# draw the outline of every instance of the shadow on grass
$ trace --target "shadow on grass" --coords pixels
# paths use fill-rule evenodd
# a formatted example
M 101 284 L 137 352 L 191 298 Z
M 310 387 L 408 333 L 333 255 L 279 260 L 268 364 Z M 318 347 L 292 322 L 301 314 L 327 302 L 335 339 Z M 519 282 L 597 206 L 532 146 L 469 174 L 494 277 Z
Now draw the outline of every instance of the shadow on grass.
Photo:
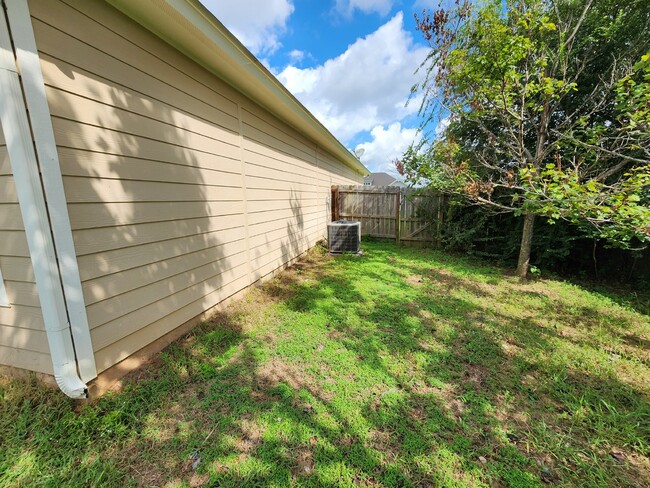
M 605 443 L 611 448 L 635 444 L 641 454 L 647 450 L 642 441 L 644 432 L 635 421 L 645 417 L 648 409 L 647 396 L 625 383 L 595 374 L 581 375 L 581 381 L 566 383 L 566 365 L 545 362 L 547 353 L 555 349 L 557 341 L 571 341 L 554 330 L 542 327 L 535 320 L 500 314 L 467 301 L 441 295 L 439 286 L 436 294 L 420 293 L 417 307 L 429 312 L 428 323 L 452 319 L 457 326 L 443 339 L 446 346 L 443 352 L 429 353 L 428 377 L 453 383 L 452 392 L 466 403 L 480 405 L 484 412 L 471 411 L 467 419 L 460 418 L 460 424 L 483 423 L 474 452 L 465 461 L 477 469 L 476 458 L 481 446 L 497 446 L 506 453 L 492 474 L 498 479 L 521 475 L 520 483 L 532 472 L 547 481 L 561 475 L 552 470 L 555 464 L 573 479 L 582 477 L 596 484 L 610 476 L 575 456 L 595 438 L 591 432 L 594 422 L 600 422 Z M 355 351 L 364 364 L 393 377 L 399 388 L 417 396 L 418 385 L 414 385 L 408 369 L 401 375 L 385 368 L 384 355 L 403 356 L 428 350 L 421 344 L 430 331 L 412 320 L 412 295 L 407 293 L 401 300 L 378 301 L 368 310 L 357 310 L 363 318 L 377 325 L 375 334 L 371 337 L 355 334 L 350 326 L 340 326 L 345 336 L 346 347 Z M 582 427 L 566 462 L 556 462 L 553 451 L 540 450 L 534 463 L 520 453 L 530 438 L 544 445 L 552 437 L 560 438 L 576 426 Z M 289 302 L 298 313 L 307 310 L 332 297 L 327 280 L 319 280 L 320 286 L 299 291 L 299 298 Z M 470 294 L 491 297 L 483 287 L 468 283 L 465 279 L 433 271 L 433 282 L 444 289 L 459 288 Z M 509 394 L 513 399 L 509 414 L 523 418 L 524 432 L 510 438 L 499 433 L 518 421 L 494 421 Z M 339 299 L 354 304 L 365 300 L 358 292 L 354 277 L 346 280 L 339 277 L 336 281 Z M 544 305 L 532 315 L 549 313 L 559 305 L 541 294 Z M 615 460 L 600 451 L 598 463 L 614 470 L 619 469 Z M 583 413 L 585 418 L 576 424 L 565 416 L 557 421 L 552 418 L 558 413 Z M 393 278 L 396 272 L 385 275 L 366 270 L 362 273 L 380 282 Z M 632 466 L 627 483 L 634 486 L 636 476 L 648 476 Z M 339 322 L 342 314 L 338 306 L 325 311 Z M 554 423 L 557 431 L 540 433 L 537 424 L 544 426 Z M 576 345 L 598 347 L 596 342 L 574 341 Z M 530 353 L 526 359 L 511 349 L 526 349 Z M 477 326 L 485 317 L 489 317 L 491 327 Z M 484 273 L 490 285 L 495 273 Z M 493 436 L 485 433 L 486 425 L 496 432 Z M 467 446 L 468 438 L 463 436 L 459 445 Z M 612 428 L 621 421 L 627 429 Z M 409 438 L 414 439 L 412 426 L 408 426 Z M 514 347 L 504 352 L 504 341 Z M 388 253 L 376 252 L 374 258 Z M 396 418 L 406 418 L 403 411 Z M 581 373 L 571 372 L 573 378 Z
M 128 486 L 136 484 L 125 468 L 133 460 L 128 458 L 129 454 L 146 457 L 152 455 L 151 445 L 131 453 L 129 446 L 137 439 L 146 438 L 149 421 L 173 405 L 175 399 L 184 394 L 203 373 L 203 366 L 188 369 L 187 352 L 181 344 L 174 344 L 143 369 L 132 373 L 123 391 L 106 393 L 100 400 L 82 404 L 63 396 L 58 391 L 44 388 L 34 380 L 29 383 L 6 380 L 0 384 L 0 396 L 4 397 L 0 405 L 0 486 Z M 201 345 L 211 349 L 215 358 L 242 341 L 239 331 L 220 315 L 217 328 L 202 326 L 182 341 L 188 341 L 201 335 Z M 143 478 L 155 486 L 156 479 L 143 474 Z
M 607 300 L 646 316 L 650 317 L 650 285 L 646 282 L 642 282 L 635 285 L 631 284 L 609 284 L 605 282 L 595 282 L 586 280 L 574 279 L 566 279 L 574 286 L 583 290 L 586 290 L 595 295 L 602 297 L 603 300 Z
M 364 258 L 347 257 L 331 259 L 313 255 L 252 294 L 248 302 L 230 308 L 165 351 L 154 363 L 128 380 L 125 389 L 83 407 L 35 387 L 3 385 L 0 475 L 5 484 L 57 485 L 238 486 L 541 486 L 543 482 L 575 486 L 635 486 L 649 481 L 647 460 L 648 393 L 618 378 L 612 370 L 589 370 L 571 355 L 587 354 L 594 346 L 561 334 L 542 320 L 558 306 L 556 299 L 537 298 L 520 314 L 494 304 L 514 287 L 499 289 L 498 273 L 419 250 L 405 252 L 387 244 L 372 244 Z

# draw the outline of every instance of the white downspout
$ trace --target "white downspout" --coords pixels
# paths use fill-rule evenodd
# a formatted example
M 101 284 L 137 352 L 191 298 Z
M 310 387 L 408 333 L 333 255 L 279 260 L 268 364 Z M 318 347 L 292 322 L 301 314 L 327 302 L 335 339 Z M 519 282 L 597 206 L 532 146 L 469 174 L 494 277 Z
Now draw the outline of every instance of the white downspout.
M 97 373 L 86 309 L 76 254 L 74 246 L 62 176 L 42 72 L 31 20 L 26 0 L 5 0 L 9 25 L 11 30 L 17 64 L 20 68 L 21 77 L 40 170 L 42 174 L 42 180 L 60 272 L 66 306 L 81 379 L 86 382 L 95 378 Z
M 56 259 L 56 255 L 31 132 L 23 99 L 23 95 L 14 57 L 4 6 L 0 10 L 0 110 L 0 121 L 4 134 L 17 192 L 31 259 L 34 271 L 56 381 L 60 389 L 67 395 L 73 398 L 87 398 L 87 387 L 78 374 L 75 354 L 62 286 Z

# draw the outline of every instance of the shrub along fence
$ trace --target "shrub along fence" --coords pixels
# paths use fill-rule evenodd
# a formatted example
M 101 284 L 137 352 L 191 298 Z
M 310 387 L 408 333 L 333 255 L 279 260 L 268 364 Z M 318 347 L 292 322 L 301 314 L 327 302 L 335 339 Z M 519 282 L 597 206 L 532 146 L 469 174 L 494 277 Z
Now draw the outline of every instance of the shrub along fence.
M 353 220 L 361 222 L 361 235 L 394 239 L 398 242 L 439 242 L 448 197 L 438 193 L 426 190 L 386 186 L 339 186 L 332 186 L 332 220 Z
M 447 251 L 459 252 L 480 257 L 509 266 L 516 265 L 521 235 L 522 218 L 509 214 L 492 214 L 480 207 L 452 201 L 452 197 L 429 190 L 394 187 L 360 186 L 332 186 L 331 208 L 333 221 L 343 219 L 360 221 L 362 235 L 392 239 L 401 242 L 416 242 L 427 243 Z M 533 244 L 531 264 L 546 271 L 553 271 L 565 276 L 581 276 L 605 280 L 614 280 L 624 283 L 644 283 L 646 287 L 650 277 L 650 250 L 634 251 L 609 248 L 606 242 L 595 240 L 569 222 L 559 221 L 552 224 L 540 216 L 535 225 L 535 237 Z

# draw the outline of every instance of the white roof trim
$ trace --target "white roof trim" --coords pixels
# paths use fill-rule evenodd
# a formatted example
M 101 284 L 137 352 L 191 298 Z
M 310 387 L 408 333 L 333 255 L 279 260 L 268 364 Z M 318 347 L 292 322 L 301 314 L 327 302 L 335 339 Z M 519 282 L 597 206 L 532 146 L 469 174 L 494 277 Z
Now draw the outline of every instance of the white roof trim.
M 362 175 L 370 173 L 366 167 L 347 149 L 284 87 L 276 77 L 265 68 L 253 54 L 248 51 L 198 0 L 106 0 L 128 16 L 173 46 L 248 97 L 284 121 L 345 163 L 350 168 Z

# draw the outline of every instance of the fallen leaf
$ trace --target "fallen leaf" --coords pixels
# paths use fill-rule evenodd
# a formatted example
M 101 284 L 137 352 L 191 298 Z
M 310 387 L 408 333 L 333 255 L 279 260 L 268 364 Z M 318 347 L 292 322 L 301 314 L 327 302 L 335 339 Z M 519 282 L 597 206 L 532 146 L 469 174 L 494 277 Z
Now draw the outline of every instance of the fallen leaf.
M 542 466 L 541 469 L 540 476 L 541 480 L 545 483 L 554 483 L 558 481 L 558 477 L 556 473 L 550 468 L 547 466 Z
M 314 463 L 312 459 L 312 455 L 311 452 L 303 452 L 298 458 L 298 464 L 301 471 L 308 475 L 312 473 L 314 469 Z
M 619 451 L 612 451 L 611 450 L 610 455 L 612 457 L 618 462 L 622 464 L 627 460 L 627 458 L 625 454 Z
M 193 461 L 191 466 L 193 470 L 196 470 L 198 466 L 201 462 L 201 459 L 198 451 L 194 451 L 189 458 Z

